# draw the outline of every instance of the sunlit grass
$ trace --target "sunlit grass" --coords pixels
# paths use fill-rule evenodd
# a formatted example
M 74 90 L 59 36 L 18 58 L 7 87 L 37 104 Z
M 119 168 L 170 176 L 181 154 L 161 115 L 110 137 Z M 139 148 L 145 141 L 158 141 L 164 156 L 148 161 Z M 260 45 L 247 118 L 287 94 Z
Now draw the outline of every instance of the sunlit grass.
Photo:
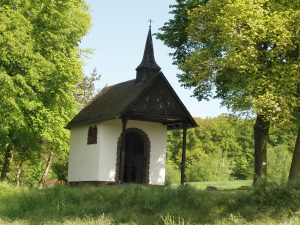
M 208 186 L 212 186 L 215 187 L 220 190 L 224 190 L 243 189 L 247 189 L 251 188 L 252 184 L 252 180 L 229 180 L 224 181 L 213 181 L 197 182 L 193 182 L 187 183 L 194 187 L 202 190 L 207 189 Z
M 271 185 L 258 190 L 244 187 L 251 187 L 251 181 L 220 181 L 214 182 L 188 183 L 185 187 L 176 186 L 159 187 L 136 185 L 91 187 L 77 187 L 59 186 L 55 188 L 45 189 L 16 188 L 6 184 L 0 183 L 0 224 L 22 225 L 27 224 L 68 224 L 88 224 L 109 224 L 176 225 L 207 224 L 226 225 L 255 225 L 264 224 L 269 225 L 273 224 L 300 225 L 300 194 L 298 189 L 289 189 L 276 185 Z M 206 190 L 206 186 L 217 186 L 218 190 Z

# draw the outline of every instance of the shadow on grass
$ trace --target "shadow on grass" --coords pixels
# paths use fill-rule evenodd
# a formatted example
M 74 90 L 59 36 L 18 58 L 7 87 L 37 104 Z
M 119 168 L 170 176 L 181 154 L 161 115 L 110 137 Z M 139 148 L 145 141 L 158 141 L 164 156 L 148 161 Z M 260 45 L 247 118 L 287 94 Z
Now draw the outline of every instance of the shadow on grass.
M 175 188 L 165 187 L 166 188 L 135 185 L 127 185 L 125 186 L 81 187 L 74 188 L 66 186 L 62 186 L 51 189 L 37 190 L 39 189 L 17 189 L 12 187 L 8 187 L 0 189 L 0 217 L 12 220 L 24 220 L 31 224 L 39 224 L 50 221 L 57 222 L 79 218 L 97 218 L 104 214 L 111 217 L 115 224 L 124 223 L 149 224 L 163 224 L 162 216 L 171 216 L 175 218 L 181 218 L 192 223 L 203 224 L 214 224 L 227 218 L 231 215 L 237 215 L 249 222 L 267 217 L 278 219 L 289 216 L 290 212 L 298 211 L 300 207 L 300 194 L 298 190 L 287 196 L 294 197 L 292 201 L 286 198 L 287 193 L 283 191 L 276 193 L 276 199 L 275 201 L 271 193 L 268 197 L 268 191 L 235 190 L 217 191 L 199 190 L 188 186 Z

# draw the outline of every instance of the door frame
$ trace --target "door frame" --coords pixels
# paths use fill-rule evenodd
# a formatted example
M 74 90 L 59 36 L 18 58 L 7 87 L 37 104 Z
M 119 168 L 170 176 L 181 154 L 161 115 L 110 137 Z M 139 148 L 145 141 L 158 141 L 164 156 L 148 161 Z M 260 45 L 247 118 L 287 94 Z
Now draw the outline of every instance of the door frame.
M 142 139 L 144 144 L 143 165 L 142 178 L 142 184 L 149 184 L 149 179 L 150 159 L 150 148 L 151 150 L 150 141 L 148 135 L 142 130 L 138 128 L 127 128 L 126 131 L 125 135 L 129 133 L 135 133 L 139 135 Z M 119 176 L 120 170 L 124 172 L 124 168 L 121 170 L 121 159 L 120 155 L 122 148 L 122 135 L 120 135 L 117 145 L 117 154 L 116 167 L 115 182 L 118 183 L 120 182 L 120 178 Z

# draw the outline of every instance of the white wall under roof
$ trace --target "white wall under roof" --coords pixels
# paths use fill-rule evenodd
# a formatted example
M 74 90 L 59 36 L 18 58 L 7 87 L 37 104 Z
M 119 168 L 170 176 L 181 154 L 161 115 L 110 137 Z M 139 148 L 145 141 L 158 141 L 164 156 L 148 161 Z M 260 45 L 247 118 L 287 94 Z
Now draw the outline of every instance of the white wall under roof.
M 72 182 L 75 181 L 95 181 L 99 180 L 99 164 L 100 146 L 99 139 L 101 134 L 99 131 L 100 124 L 94 124 L 93 126 L 97 125 L 98 130 L 97 135 L 97 144 L 92 144 L 88 145 L 87 140 L 88 130 L 90 126 L 84 126 L 76 127 L 71 129 L 70 150 L 69 158 L 68 175 L 68 181 Z
M 69 164 L 69 168 L 68 181 L 115 181 L 117 153 L 117 143 L 122 131 L 122 121 L 118 119 L 105 121 L 98 125 L 98 140 L 96 145 L 87 145 L 87 134 L 89 126 L 83 126 L 71 129 L 71 146 Z M 137 128 L 143 130 L 149 137 L 151 149 L 150 150 L 150 159 L 149 178 L 150 184 L 159 185 L 164 185 L 165 181 L 166 142 L 167 134 L 166 126 L 157 123 L 138 121 L 129 120 L 127 124 L 127 128 Z

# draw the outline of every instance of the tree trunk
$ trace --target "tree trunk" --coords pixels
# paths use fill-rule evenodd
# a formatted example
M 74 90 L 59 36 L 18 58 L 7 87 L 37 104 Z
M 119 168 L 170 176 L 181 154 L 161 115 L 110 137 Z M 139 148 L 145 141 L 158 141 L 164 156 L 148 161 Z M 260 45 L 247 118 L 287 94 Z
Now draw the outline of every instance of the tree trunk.
M 41 188 L 43 187 L 49 171 L 52 161 L 53 157 L 52 153 L 50 153 L 48 157 L 45 169 L 41 178 L 38 185 L 40 189 Z
M 289 174 L 289 182 L 295 181 L 299 181 L 300 179 L 300 127 L 299 125 L 297 137 L 294 149 L 292 161 Z M 297 91 L 297 95 L 299 99 L 300 97 L 300 85 L 298 82 Z M 300 107 L 299 105 L 296 109 L 297 114 L 299 115 L 300 111 Z
M 13 148 L 9 147 L 8 148 L 5 153 L 3 165 L 1 173 L 0 180 L 4 181 L 7 177 L 10 170 L 11 165 L 13 161 Z
M 254 175 L 253 184 L 255 184 L 262 181 L 266 181 L 267 177 L 267 143 L 269 132 L 270 122 L 266 120 L 265 120 L 263 115 L 257 115 L 256 122 L 254 126 L 254 139 L 255 143 L 254 160 Z
M 17 168 L 16 181 L 16 186 L 19 187 L 20 185 L 20 177 L 22 170 L 24 162 L 23 159 L 19 165 L 18 170 Z
M 292 161 L 289 176 L 289 181 L 299 181 L 300 179 L 300 126 L 299 128 L 295 145 Z

